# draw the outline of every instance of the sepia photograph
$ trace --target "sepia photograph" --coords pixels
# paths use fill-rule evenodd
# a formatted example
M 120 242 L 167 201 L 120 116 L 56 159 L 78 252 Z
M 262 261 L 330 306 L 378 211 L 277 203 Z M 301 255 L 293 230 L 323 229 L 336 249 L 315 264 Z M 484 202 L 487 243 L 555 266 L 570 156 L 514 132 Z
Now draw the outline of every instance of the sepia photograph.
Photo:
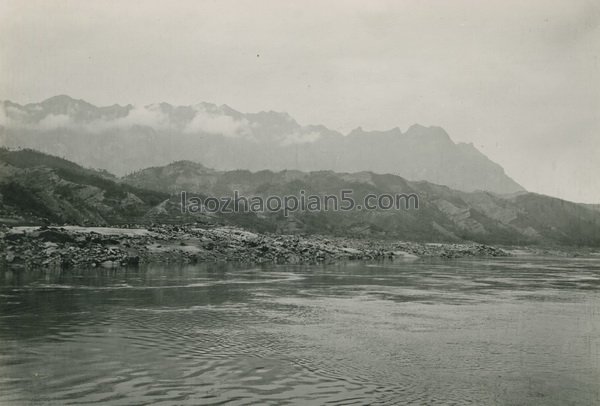
M 487 405 L 535 406 L 600 405 L 600 2 L 596 0 L 252 0 L 0 0 L 0 405 L 162 405 Z

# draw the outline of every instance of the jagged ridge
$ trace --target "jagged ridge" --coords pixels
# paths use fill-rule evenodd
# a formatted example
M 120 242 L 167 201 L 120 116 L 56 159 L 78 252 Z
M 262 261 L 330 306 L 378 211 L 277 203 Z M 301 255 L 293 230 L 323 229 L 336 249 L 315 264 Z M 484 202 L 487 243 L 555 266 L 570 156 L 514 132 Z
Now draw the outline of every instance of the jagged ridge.
M 370 171 L 381 174 L 390 173 L 412 180 L 425 180 L 465 191 L 484 190 L 500 193 L 522 192 L 522 187 L 504 173 L 502 167 L 490 160 L 472 145 L 453 142 L 445 131 L 438 127 L 412 126 L 404 133 L 397 128 L 386 131 L 366 131 L 359 127 L 346 136 L 320 125 L 302 126 L 286 113 L 272 111 L 244 114 L 227 106 L 202 103 L 192 106 L 173 106 L 165 102 L 137 108 L 133 105 L 100 107 L 65 96 L 57 96 L 39 103 L 22 105 L 3 101 L 0 110 L 0 146 L 32 148 L 121 175 L 151 166 L 160 166 L 178 160 L 192 160 L 222 170 L 244 169 L 253 170 L 333 170 L 339 172 Z

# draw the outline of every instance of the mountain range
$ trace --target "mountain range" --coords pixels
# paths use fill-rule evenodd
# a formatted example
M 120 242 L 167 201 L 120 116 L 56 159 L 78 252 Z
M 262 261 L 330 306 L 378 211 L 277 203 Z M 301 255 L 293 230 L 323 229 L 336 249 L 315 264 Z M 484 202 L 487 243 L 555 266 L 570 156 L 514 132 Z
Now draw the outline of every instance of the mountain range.
M 191 106 L 178 106 L 162 103 L 140 107 L 116 105 L 101 107 L 63 95 L 50 98 L 41 102 L 22 105 L 8 101 L 0 102 L 0 145 L 10 148 L 33 148 L 90 167 L 106 170 L 121 176 L 149 167 L 166 165 L 174 161 L 191 160 L 221 171 L 243 169 L 253 171 L 267 170 L 278 171 L 283 170 L 353 172 L 369 171 L 378 174 L 393 174 L 412 181 L 426 181 L 466 192 L 481 190 L 502 194 L 524 192 L 523 188 L 506 174 L 501 166 L 489 159 L 471 144 L 455 143 L 442 128 L 413 125 L 404 132 L 397 128 L 384 131 L 367 131 L 359 127 L 347 134 L 341 134 L 322 125 L 300 125 L 289 114 L 273 111 L 243 114 L 226 105 L 203 103 Z
M 516 245 L 540 244 L 600 247 L 600 211 L 595 206 L 573 203 L 552 197 L 526 192 L 506 196 L 484 191 L 466 192 L 424 181 L 410 181 L 396 175 L 368 172 L 341 173 L 330 171 L 305 172 L 294 170 L 274 171 L 266 170 L 254 172 L 246 170 L 220 171 L 192 161 L 178 161 L 164 166 L 150 167 L 120 178 L 105 171 L 88 169 L 67 160 L 32 150 L 16 150 L 0 149 L 0 223 L 38 223 L 104 225 L 124 223 L 161 223 L 194 222 L 236 225 L 259 231 L 329 235 L 422 241 L 470 241 Z M 419 210 L 375 210 L 300 212 L 285 217 L 280 213 L 251 213 L 181 214 L 180 191 L 205 196 L 232 196 L 235 189 L 245 196 L 297 195 L 301 189 L 308 194 L 337 194 L 344 189 L 351 189 L 357 202 L 367 194 L 414 193 L 419 196 Z

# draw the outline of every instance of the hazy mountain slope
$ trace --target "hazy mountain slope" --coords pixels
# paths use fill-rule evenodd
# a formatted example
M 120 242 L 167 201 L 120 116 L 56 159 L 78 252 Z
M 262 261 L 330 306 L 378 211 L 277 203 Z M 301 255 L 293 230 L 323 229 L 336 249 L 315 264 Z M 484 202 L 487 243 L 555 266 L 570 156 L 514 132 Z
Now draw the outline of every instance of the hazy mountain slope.
M 243 170 L 219 172 L 191 162 L 177 162 L 164 167 L 139 171 L 123 179 L 127 184 L 168 192 L 177 196 L 181 191 L 217 196 L 232 196 L 235 189 L 245 196 L 298 195 L 302 189 L 308 194 L 338 194 L 344 189 L 354 190 L 353 196 L 359 203 L 367 193 L 415 193 L 419 196 L 420 210 L 298 213 L 286 219 L 278 215 L 268 216 L 275 228 L 311 233 L 325 233 L 371 237 L 408 239 L 426 241 L 470 240 L 489 243 L 524 244 L 539 243 L 577 245 L 600 245 L 600 213 L 583 205 L 526 192 L 505 198 L 488 192 L 464 192 L 426 182 L 410 182 L 399 176 L 374 174 L 370 172 L 349 173 L 284 171 L 278 172 L 266 171 L 252 172 Z
M 539 234 L 555 241 L 569 240 L 576 244 L 586 244 L 590 242 L 600 240 L 597 227 L 600 223 L 599 218 L 600 212 L 591 209 L 585 205 L 573 203 L 561 199 L 530 193 L 514 197 L 515 205 L 521 208 L 527 216 L 521 216 L 517 219 L 516 224 L 524 224 L 538 231 Z
M 146 216 L 151 209 L 168 198 L 167 194 L 154 191 L 142 190 L 125 184 L 117 183 L 112 175 L 83 168 L 71 162 L 30 150 L 14 151 L 0 149 L 0 217 L 20 221 L 84 224 L 107 224 L 131 221 Z
M 38 149 L 91 167 L 102 168 L 121 175 L 152 166 L 159 166 L 181 160 L 195 161 L 220 170 L 245 169 L 255 171 L 266 169 L 279 171 L 284 169 L 305 171 L 330 170 L 341 172 L 371 171 L 377 173 L 392 173 L 411 180 L 425 180 L 465 191 L 484 190 L 502 193 L 522 192 L 523 188 L 505 174 L 503 169 L 469 144 L 454 143 L 442 128 L 414 125 L 403 133 L 397 128 L 386 131 L 368 131 L 358 128 L 346 136 L 320 125 L 302 126 L 286 113 L 266 112 L 243 114 L 225 105 L 221 106 L 205 103 L 192 106 L 174 106 L 164 103 L 140 107 L 115 105 L 106 107 L 96 107 L 82 100 L 74 100 L 67 96 L 57 96 L 39 103 L 21 105 L 7 101 L 0 103 L 0 145 Z

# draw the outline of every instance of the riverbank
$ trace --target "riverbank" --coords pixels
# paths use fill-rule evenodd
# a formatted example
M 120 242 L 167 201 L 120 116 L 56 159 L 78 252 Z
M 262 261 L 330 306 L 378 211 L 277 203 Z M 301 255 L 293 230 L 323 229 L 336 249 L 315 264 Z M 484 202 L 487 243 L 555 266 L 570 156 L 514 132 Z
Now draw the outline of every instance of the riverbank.
M 3 229 L 0 235 L 1 265 L 12 268 L 61 267 L 107 267 L 133 266 L 150 262 L 188 263 L 222 261 L 254 263 L 309 263 L 332 262 L 340 260 L 366 260 L 382 258 L 411 259 L 422 257 L 453 258 L 475 256 L 508 256 L 507 252 L 498 248 L 480 244 L 431 244 L 407 242 L 351 239 L 337 237 L 258 234 L 234 227 L 201 228 L 194 226 L 180 226 L 162 225 L 145 228 L 133 227 L 114 228 L 110 227 L 81 227 L 75 226 L 53 227 L 15 227 Z

